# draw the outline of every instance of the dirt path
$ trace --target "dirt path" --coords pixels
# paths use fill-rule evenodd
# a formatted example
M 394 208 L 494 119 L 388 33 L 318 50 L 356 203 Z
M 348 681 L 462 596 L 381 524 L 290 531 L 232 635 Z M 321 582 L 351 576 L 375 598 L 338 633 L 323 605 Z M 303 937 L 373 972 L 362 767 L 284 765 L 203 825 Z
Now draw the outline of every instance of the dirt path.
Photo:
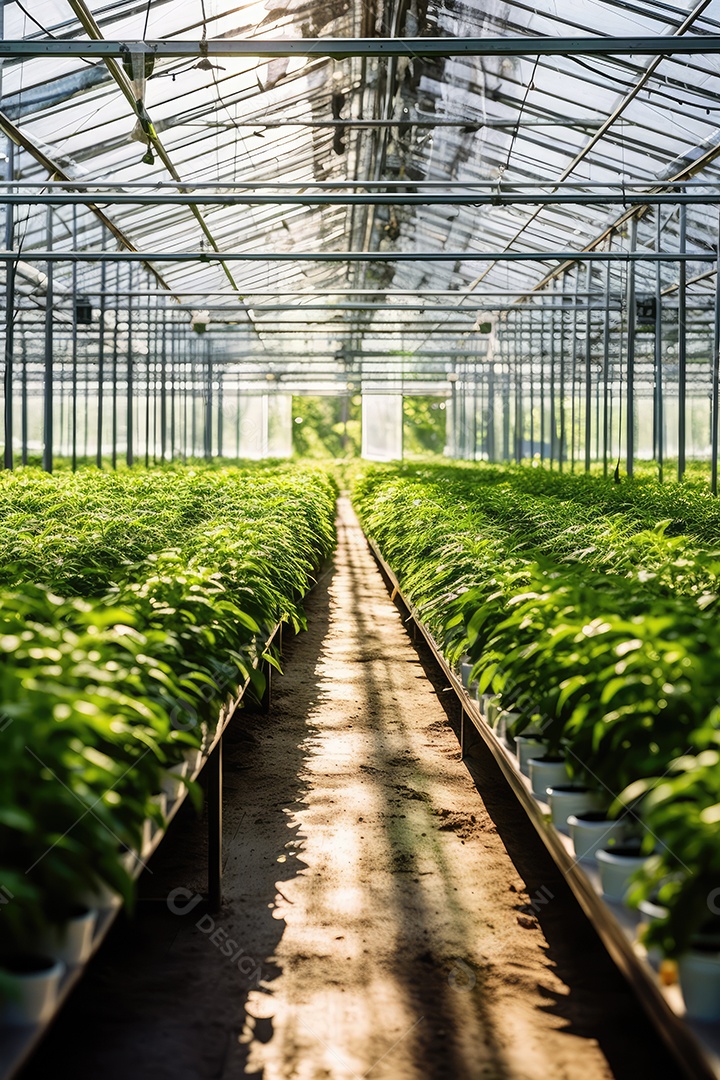
M 347 505 L 342 504 L 336 565 L 309 600 L 310 631 L 290 641 L 270 718 L 241 714 L 226 742 L 225 904 L 214 919 L 182 905 L 202 887 L 203 830 L 189 811 L 180 815 L 143 886 L 148 899 L 134 922 L 114 933 L 25 1078 L 51 1076 L 60 1060 L 76 1080 L 197 1080 L 254 1077 L 264 1080 L 445 1080 L 449 1078 L 527 1080 L 600 1080 L 675 1073 L 487 755 L 480 754 L 473 766 L 475 780 L 488 801 L 488 811 L 460 755 L 443 704 L 451 697 L 427 677 Z

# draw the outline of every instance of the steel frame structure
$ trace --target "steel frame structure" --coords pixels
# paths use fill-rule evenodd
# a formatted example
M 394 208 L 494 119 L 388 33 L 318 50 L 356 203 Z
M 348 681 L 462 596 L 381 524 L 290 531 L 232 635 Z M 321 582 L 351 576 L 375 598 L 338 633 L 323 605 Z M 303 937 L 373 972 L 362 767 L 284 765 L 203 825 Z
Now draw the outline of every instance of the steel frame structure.
M 352 180 L 234 180 L 227 182 L 181 177 L 154 133 L 147 134 L 147 146 L 158 151 L 174 181 L 78 180 L 9 116 L 0 119 L 9 140 L 8 171 L 0 189 L 5 211 L 5 243 L 0 259 L 5 268 L 4 464 L 14 466 L 15 402 L 20 387 L 20 460 L 29 459 L 28 403 L 40 389 L 43 403 L 43 466 L 52 470 L 58 422 L 73 463 L 90 455 L 101 466 L 108 424 L 112 426 L 111 457 L 115 465 L 121 442 L 129 465 L 141 446 L 147 461 L 177 453 L 169 429 L 179 393 L 192 398 L 193 424 L 204 432 L 203 453 L 222 445 L 217 400 L 228 400 L 228 387 L 279 386 L 303 373 L 279 370 L 304 357 L 308 383 L 358 386 L 377 377 L 377 365 L 406 388 L 429 377 L 452 402 L 453 445 L 460 457 L 538 457 L 559 468 L 589 468 L 600 458 L 607 473 L 616 436 L 631 476 L 636 456 L 637 401 L 653 401 L 653 450 L 661 473 L 667 453 L 667 394 L 670 380 L 677 382 L 677 476 L 686 470 L 689 395 L 708 396 L 711 487 L 717 489 L 720 364 L 720 231 L 709 245 L 688 241 L 688 214 L 713 209 L 720 200 L 720 178 L 698 180 L 690 163 L 666 178 L 593 181 L 570 179 L 576 165 L 602 144 L 665 59 L 692 67 L 720 52 L 720 35 L 687 32 L 709 5 L 703 0 L 671 34 L 388 37 L 104 40 L 85 2 L 73 0 L 73 8 L 90 40 L 25 38 L 0 41 L 7 69 L 37 59 L 104 61 L 132 111 L 141 116 L 120 62 L 199 60 L 207 68 L 212 58 L 247 60 L 374 61 L 381 84 L 395 60 L 426 64 L 531 57 L 539 71 L 542 57 L 594 57 L 631 76 L 631 84 L 607 119 L 575 116 L 570 124 L 594 134 L 565 167 L 546 180 L 504 179 L 361 178 L 359 149 Z M 344 248 L 335 236 L 322 250 L 257 248 L 255 236 L 242 249 L 200 217 L 199 207 L 361 211 L 348 235 L 363 245 Z M 230 126 L 367 132 L 379 141 L 383 169 L 410 128 L 451 137 L 467 128 L 515 132 L 557 124 L 551 116 L 518 116 L 449 118 L 396 112 L 387 97 L 384 116 L 230 118 Z M 519 231 L 489 230 L 482 245 L 423 246 L 421 235 L 410 250 L 384 245 L 375 214 L 423 208 L 430 216 L 447 207 L 459 212 L 537 207 Z M 136 241 L 107 214 L 130 207 L 137 217 L 155 208 L 188 210 L 210 248 L 173 242 L 172 250 Z M 533 248 L 510 249 L 536 226 L 540 211 L 584 212 L 622 206 L 624 213 L 580 248 L 534 232 Z M 306 291 L 285 278 L 276 291 L 233 279 L 230 263 L 268 267 L 339 264 L 342 285 Z M 466 287 L 429 289 L 425 273 L 416 287 L 380 287 L 370 277 L 388 268 L 462 266 L 470 273 L 477 262 L 484 272 Z M 479 289 L 494 265 L 551 268 L 536 284 Z M 222 268 L 232 290 L 185 287 L 177 275 L 184 265 Z M 17 244 L 20 211 L 45 213 L 44 243 Z M 202 304 L 213 320 L 210 334 L 198 338 L 189 328 L 188 311 L 197 298 L 214 297 L 231 302 Z M 80 295 L 99 300 L 99 326 L 89 334 L 77 321 Z M 51 179 L 15 178 L 13 163 L 19 153 L 29 153 Z M 95 408 L 95 452 L 78 455 L 78 432 Z M 651 291 L 655 304 L 651 339 L 637 317 L 637 298 Z M 99 218 L 101 241 L 78 233 L 78 209 Z M 19 264 L 28 262 L 42 278 L 32 286 L 23 279 Z M 711 167 L 718 147 L 709 144 L 696 159 Z M 167 281 L 155 270 L 159 262 L 174 267 L 175 280 Z M 277 358 L 268 342 L 293 340 Z M 70 238 L 61 218 L 67 209 L 74 215 Z M 489 342 L 472 320 L 493 325 Z M 653 248 L 640 225 L 651 216 Z M 625 57 L 653 57 L 644 70 Z M 123 444 L 119 423 L 120 393 L 126 430 Z M 620 400 L 624 402 L 624 429 L 616 424 Z M 326 297 L 325 303 L 303 303 L 303 296 Z M 311 322 L 307 314 L 323 312 L 330 318 Z M 195 421 L 196 399 L 201 399 L 202 421 Z M 161 292 L 141 280 L 151 273 Z M 277 302 L 251 303 L 261 295 Z M 447 317 L 434 325 L 426 315 Z

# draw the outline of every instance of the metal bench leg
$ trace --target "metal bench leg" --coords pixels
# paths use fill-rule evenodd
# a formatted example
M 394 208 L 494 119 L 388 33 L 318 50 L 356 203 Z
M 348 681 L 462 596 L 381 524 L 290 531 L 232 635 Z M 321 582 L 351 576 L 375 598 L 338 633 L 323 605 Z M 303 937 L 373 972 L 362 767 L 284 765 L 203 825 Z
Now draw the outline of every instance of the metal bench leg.
M 206 765 L 208 775 L 207 798 L 208 842 L 208 903 L 211 912 L 219 912 L 222 901 L 222 786 L 223 750 L 222 736 Z

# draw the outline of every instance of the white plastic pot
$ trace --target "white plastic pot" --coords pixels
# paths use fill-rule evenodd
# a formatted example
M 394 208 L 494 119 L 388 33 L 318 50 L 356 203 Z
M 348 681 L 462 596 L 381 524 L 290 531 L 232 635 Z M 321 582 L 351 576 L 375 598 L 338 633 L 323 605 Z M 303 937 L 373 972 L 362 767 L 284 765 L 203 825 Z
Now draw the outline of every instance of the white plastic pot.
M 678 975 L 688 1017 L 700 1021 L 720 1021 L 720 950 L 711 951 L 692 949 L 678 960 Z
M 551 787 L 565 785 L 570 782 L 570 778 L 565 760 L 554 757 L 543 757 L 541 758 L 529 758 L 528 763 L 528 774 L 530 778 L 532 792 L 540 799 L 547 801 L 547 789 Z
M 40 952 L 68 966 L 73 966 L 86 963 L 91 954 L 94 933 L 97 920 L 97 910 L 89 909 L 72 917 L 61 925 L 48 927 L 39 942 Z
M 203 761 L 203 754 L 201 750 L 192 748 L 185 751 L 184 756 L 187 763 L 187 776 L 191 779 L 197 775 Z
M 37 958 L 37 970 L 9 971 L 14 991 L 12 1000 L 6 1001 L 0 1008 L 0 1019 L 3 1023 L 14 1026 L 30 1026 L 46 1022 L 52 1017 L 57 1001 L 60 983 L 65 971 L 65 964 L 50 958 Z
M 143 824 L 143 833 L 142 844 L 143 850 L 149 845 L 159 828 L 154 819 L 146 818 Z M 152 796 L 149 801 L 159 807 L 161 814 L 165 817 L 167 813 L 167 797 L 165 792 Z
M 518 712 L 503 710 L 498 713 L 497 724 L 495 730 L 497 735 L 511 751 L 515 751 L 514 736 L 510 735 L 510 730 L 520 716 Z
M 568 830 L 574 845 L 576 858 L 580 860 L 594 860 L 598 849 L 607 845 L 611 840 L 620 841 L 624 833 L 624 828 L 622 822 L 615 820 L 608 820 L 604 813 L 591 810 L 586 812 L 578 812 L 568 817 Z
M 620 845 L 620 851 L 601 848 L 597 850 L 596 855 L 604 898 L 618 902 L 624 900 L 630 886 L 630 881 L 635 872 L 641 868 L 646 860 L 646 855 L 624 854 Z
M 600 809 L 602 805 L 602 796 L 597 792 L 584 787 L 568 784 L 553 786 L 548 789 L 547 796 L 550 807 L 552 823 L 561 832 L 568 833 L 568 818 L 579 813 Z
M 514 738 L 520 771 L 528 777 L 529 771 L 528 763 L 530 759 L 539 757 L 543 752 L 545 748 L 544 743 L 537 739 L 522 735 Z
M 134 877 L 137 872 L 137 868 L 142 865 L 140 855 L 134 850 L 127 849 L 120 855 L 120 860 L 127 873 Z
M 462 684 L 469 692 L 472 696 L 477 692 L 478 683 L 476 679 L 471 685 L 470 681 L 470 677 L 473 667 L 475 666 L 473 662 L 461 662 L 460 667 L 460 672 Z
M 491 694 L 483 694 L 484 708 L 484 714 L 487 724 L 493 729 L 495 729 L 499 710 L 498 700 L 496 696 Z
M 638 912 L 641 921 L 637 928 L 638 938 L 643 924 L 648 924 L 654 921 L 664 918 L 667 914 L 667 908 L 657 903 L 647 900 L 642 900 L 638 905 Z M 646 950 L 646 957 L 648 962 L 655 970 L 659 970 L 663 961 L 663 954 L 661 949 L 656 946 L 645 946 Z
M 117 893 L 107 884 L 103 881 L 99 881 L 96 886 L 87 890 L 78 897 L 78 902 L 90 909 L 100 911 L 109 909 L 113 907 L 119 902 Z
M 648 921 L 663 919 L 668 913 L 668 909 L 664 906 L 649 900 L 642 900 L 638 905 L 638 911 Z
M 175 801 L 186 788 L 183 780 L 188 774 L 189 764 L 186 760 L 169 768 L 166 772 L 162 782 L 162 791 L 170 802 Z
M 521 735 L 529 738 L 533 737 L 541 739 L 543 738 L 544 733 L 542 725 L 537 721 L 532 721 L 523 728 Z

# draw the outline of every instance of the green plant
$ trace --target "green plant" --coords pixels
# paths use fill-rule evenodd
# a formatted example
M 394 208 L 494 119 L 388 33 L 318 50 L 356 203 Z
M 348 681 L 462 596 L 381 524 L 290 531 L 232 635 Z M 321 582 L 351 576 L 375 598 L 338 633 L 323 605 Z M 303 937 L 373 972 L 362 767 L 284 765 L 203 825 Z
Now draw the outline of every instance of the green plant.
M 649 939 L 673 954 L 686 946 L 708 917 L 708 897 L 719 885 L 720 798 L 716 659 L 720 649 L 716 593 L 720 554 L 697 540 L 715 540 L 720 517 L 717 503 L 699 485 L 660 485 L 644 480 L 616 485 L 596 477 L 557 475 L 542 469 L 445 466 L 373 466 L 355 477 L 354 498 L 365 527 L 400 579 L 404 590 L 453 663 L 469 654 L 480 689 L 499 693 L 503 707 L 521 714 L 513 730 L 518 734 L 531 722 L 540 723 L 552 749 L 563 749 L 575 774 L 606 788 L 609 798 L 626 789 L 613 808 L 639 814 L 648 852 L 659 843 L 638 886 L 637 897 L 659 890 L 669 916 L 650 931 Z
M 262 658 L 276 662 L 264 649 L 271 627 L 284 620 L 303 625 L 302 598 L 334 543 L 334 484 L 325 471 L 264 467 L 256 470 L 190 469 L 158 474 L 128 473 L 117 479 L 89 473 L 50 477 L 21 474 L 0 480 L 0 502 L 24 508 L 24 531 L 18 540 L 6 529 L 0 540 L 14 557 L 4 570 L 13 587 L 0 588 L 0 698 L 3 715 L 3 753 L 0 757 L 0 819 L 6 840 L 0 858 L 0 883 L 11 897 L 0 922 L 0 953 L 31 951 L 38 932 L 48 921 L 59 920 L 75 900 L 104 881 L 130 902 L 133 888 L 120 856 L 125 848 L 140 849 L 144 819 L 160 815 L 152 799 L 159 792 L 165 770 L 200 742 L 202 723 L 212 724 L 223 706 L 247 680 L 261 680 L 255 665 Z M 123 516 L 121 553 L 99 541 L 90 573 L 83 554 Z

